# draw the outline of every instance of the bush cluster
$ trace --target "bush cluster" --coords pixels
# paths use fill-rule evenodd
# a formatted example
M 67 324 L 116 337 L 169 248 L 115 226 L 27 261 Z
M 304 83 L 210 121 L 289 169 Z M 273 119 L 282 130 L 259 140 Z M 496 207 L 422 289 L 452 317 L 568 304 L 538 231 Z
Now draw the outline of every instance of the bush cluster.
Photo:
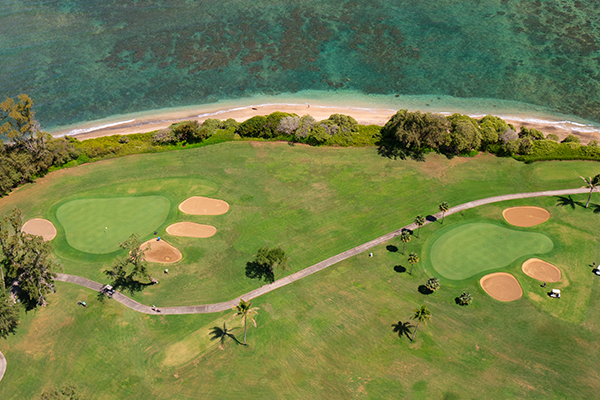
M 377 142 L 379 154 L 386 157 L 404 159 L 408 157 L 421 160 L 427 152 L 437 152 L 448 156 L 467 155 L 473 152 L 488 151 L 501 156 L 526 155 L 532 152 L 534 141 L 545 140 L 541 131 L 524 127 L 517 133 L 514 127 L 500 118 L 488 115 L 478 120 L 462 114 L 454 114 L 447 117 L 439 114 L 415 112 L 400 109 L 381 130 L 380 138 Z

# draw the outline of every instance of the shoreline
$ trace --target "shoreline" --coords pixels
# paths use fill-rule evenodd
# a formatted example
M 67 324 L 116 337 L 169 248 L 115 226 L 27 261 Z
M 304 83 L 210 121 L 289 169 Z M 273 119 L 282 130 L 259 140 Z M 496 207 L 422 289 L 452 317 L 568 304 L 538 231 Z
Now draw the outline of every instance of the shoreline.
M 317 120 L 327 119 L 332 114 L 343 114 L 350 115 L 363 125 L 378 125 L 383 126 L 399 108 L 363 107 L 331 105 L 320 105 L 317 100 L 313 102 L 307 101 L 303 103 L 280 103 L 242 104 L 232 107 L 228 107 L 224 104 L 185 107 L 173 109 L 158 110 L 121 116 L 116 116 L 111 119 L 98 120 L 67 127 L 60 127 L 51 134 L 56 137 L 67 135 L 82 140 L 114 135 L 124 135 L 149 132 L 167 127 L 174 123 L 187 120 L 195 120 L 201 123 L 206 119 L 213 118 L 224 120 L 232 118 L 240 123 L 256 115 L 267 115 L 276 111 L 291 113 L 301 116 L 309 114 Z M 517 130 L 522 126 L 538 129 L 547 135 L 552 133 L 558 135 L 561 140 L 569 134 L 573 134 L 579 137 L 584 145 L 591 140 L 600 140 L 600 129 L 592 125 L 575 122 L 562 119 L 552 119 L 547 116 L 527 115 L 516 116 L 512 115 L 504 115 L 501 111 L 497 114 L 491 113 L 514 125 Z M 426 110 L 420 108 L 405 107 L 411 111 L 431 112 L 445 115 L 449 115 L 455 112 L 446 111 Z M 481 118 L 489 113 L 464 113 L 474 118 Z

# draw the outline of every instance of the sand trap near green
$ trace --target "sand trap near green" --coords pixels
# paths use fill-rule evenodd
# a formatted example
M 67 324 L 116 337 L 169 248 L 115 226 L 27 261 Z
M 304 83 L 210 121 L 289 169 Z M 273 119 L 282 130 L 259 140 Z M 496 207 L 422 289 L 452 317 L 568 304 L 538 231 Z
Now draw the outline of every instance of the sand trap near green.
M 433 245 L 430 252 L 432 265 L 438 273 L 448 279 L 457 280 L 465 279 L 482 272 L 501 268 L 506 266 L 523 256 L 537 254 L 543 254 L 552 250 L 554 246 L 550 238 L 540 233 L 526 232 L 513 230 L 486 223 L 472 223 L 459 226 L 443 234 Z
M 138 233 L 143 237 L 153 232 L 164 222 L 168 215 L 170 208 L 170 202 L 167 198 L 160 196 L 146 196 L 142 197 L 126 197 L 95 199 L 81 199 L 68 202 L 59 207 L 56 214 L 58 220 L 65 230 L 66 239 L 70 246 L 84 252 L 96 254 L 104 254 L 113 252 L 119 249 L 118 243 L 122 242 L 133 233 Z

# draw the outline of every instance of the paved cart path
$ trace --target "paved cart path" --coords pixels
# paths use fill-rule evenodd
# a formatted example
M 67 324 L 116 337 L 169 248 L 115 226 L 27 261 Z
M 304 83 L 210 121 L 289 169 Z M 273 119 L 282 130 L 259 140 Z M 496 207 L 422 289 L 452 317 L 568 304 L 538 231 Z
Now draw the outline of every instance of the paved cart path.
M 354 256 L 397 237 L 405 230 L 414 230 L 418 227 L 413 223 L 327 259 L 302 270 L 226 302 L 193 306 L 167 307 L 159 307 L 157 312 L 152 307 L 144 305 L 118 292 L 114 292 L 113 299 L 126 306 L 141 313 L 161 315 L 207 313 L 221 312 L 230 309 L 239 303 L 240 299 L 250 300 L 322 270 L 341 261 Z M 516 199 L 556 196 L 589 193 L 589 189 L 585 188 L 522 193 L 496 196 L 469 202 L 450 208 L 445 214 L 446 216 L 483 205 L 498 202 Z M 80 285 L 99 292 L 104 285 L 78 276 L 63 274 L 58 274 L 56 281 L 68 282 Z M 5 358 L 0 351 L 0 381 L 6 370 L 7 363 Z M 434 219 L 429 218 L 434 221 L 442 217 L 442 212 L 433 215 Z M 425 225 L 433 221 L 426 220 Z

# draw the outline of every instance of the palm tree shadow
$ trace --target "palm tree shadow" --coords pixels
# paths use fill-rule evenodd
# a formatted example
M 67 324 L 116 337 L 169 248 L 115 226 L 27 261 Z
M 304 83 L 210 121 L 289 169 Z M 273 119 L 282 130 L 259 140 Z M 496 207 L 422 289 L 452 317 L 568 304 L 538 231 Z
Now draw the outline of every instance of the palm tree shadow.
M 589 205 L 592 210 L 594 214 L 600 214 L 600 204 L 596 204 L 592 203 Z
M 411 332 L 410 328 L 412 328 L 415 326 L 410 324 L 410 322 L 405 322 L 399 321 L 395 324 L 392 324 L 394 334 L 396 332 L 401 339 L 403 335 L 410 339 Z
M 230 329 L 226 328 L 226 322 L 224 322 L 222 328 L 217 326 L 213 327 L 209 334 L 210 336 L 211 334 L 210 341 L 216 340 L 220 341 L 219 347 L 222 351 L 224 348 L 225 339 L 229 338 L 233 339 L 239 346 L 243 344 L 231 333 L 235 328 Z
M 389 245 L 385 247 L 387 248 L 386 249 L 390 252 L 398 252 L 398 247 L 394 245 Z
M 424 295 L 428 295 L 433 293 L 433 291 L 426 286 L 424 285 L 420 285 L 418 288 L 419 293 L 423 294 Z
M 403 273 L 407 271 L 407 269 L 401 265 L 397 265 L 394 267 L 394 271 L 398 273 Z
M 573 200 L 571 196 L 570 195 L 568 196 L 556 196 L 557 198 L 557 204 L 555 205 L 562 207 L 569 207 L 573 210 L 574 210 L 576 205 L 584 208 L 584 204 L 581 202 Z

